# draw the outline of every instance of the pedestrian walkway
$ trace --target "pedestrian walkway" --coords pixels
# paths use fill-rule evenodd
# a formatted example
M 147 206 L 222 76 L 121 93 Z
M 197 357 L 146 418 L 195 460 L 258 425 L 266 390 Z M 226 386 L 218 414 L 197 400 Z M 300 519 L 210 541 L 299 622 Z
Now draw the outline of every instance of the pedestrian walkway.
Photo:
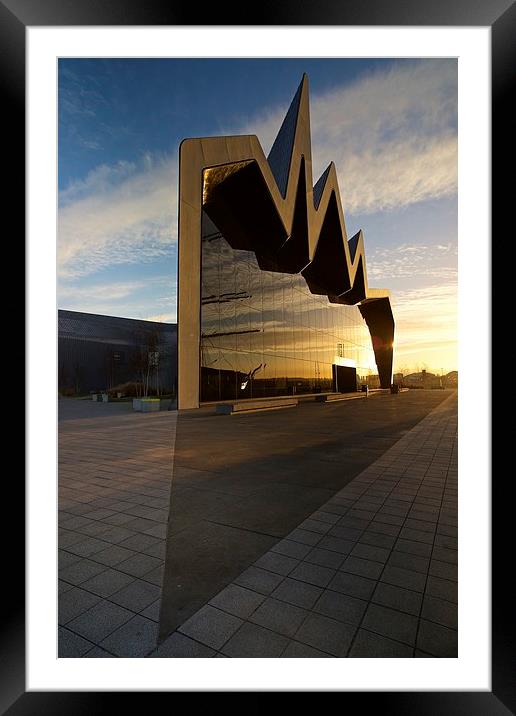
M 270 411 L 238 416 L 216 415 L 214 406 L 179 413 L 177 422 L 160 625 L 160 641 L 166 638 L 225 587 L 380 457 L 450 395 L 452 391 L 414 390 L 400 395 L 385 394 L 373 398 L 329 403 L 303 402 L 290 411 Z
M 105 404 L 81 405 L 81 401 L 60 401 L 59 446 L 59 509 L 58 566 L 59 584 L 58 615 L 59 630 L 58 657 L 136 657 L 146 655 L 156 647 L 169 505 L 176 412 L 132 413 L 130 406 Z
M 381 456 L 205 604 L 149 655 L 158 657 L 457 657 L 457 394 L 453 393 Z

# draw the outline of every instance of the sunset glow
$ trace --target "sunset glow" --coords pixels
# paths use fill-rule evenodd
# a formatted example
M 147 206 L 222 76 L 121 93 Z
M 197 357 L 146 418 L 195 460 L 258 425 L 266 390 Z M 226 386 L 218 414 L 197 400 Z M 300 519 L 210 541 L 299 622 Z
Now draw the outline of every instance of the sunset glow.
M 457 60 L 59 60 L 59 224 L 58 247 L 59 307 L 76 311 L 176 322 L 178 147 L 183 137 L 256 133 L 267 153 L 284 115 L 286 98 L 290 98 L 304 71 L 310 76 L 314 182 L 331 159 L 336 163 L 348 235 L 364 230 L 369 286 L 389 287 L 396 324 L 394 372 L 449 372 L 457 367 Z

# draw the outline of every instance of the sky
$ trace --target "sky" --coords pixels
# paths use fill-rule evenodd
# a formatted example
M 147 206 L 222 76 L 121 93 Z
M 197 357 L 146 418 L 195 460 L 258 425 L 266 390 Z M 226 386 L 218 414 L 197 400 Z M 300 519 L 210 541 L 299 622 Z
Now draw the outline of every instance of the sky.
M 369 286 L 390 289 L 396 328 L 394 372 L 426 369 L 444 373 L 457 368 L 457 66 L 455 59 L 406 60 L 348 59 L 63 59 L 59 61 L 58 151 L 59 204 L 58 221 L 58 307 L 91 313 L 176 322 L 178 147 L 182 138 L 228 134 L 257 134 L 267 155 L 304 71 L 309 77 L 314 182 L 333 159 L 336 165 L 348 237 L 363 229 Z

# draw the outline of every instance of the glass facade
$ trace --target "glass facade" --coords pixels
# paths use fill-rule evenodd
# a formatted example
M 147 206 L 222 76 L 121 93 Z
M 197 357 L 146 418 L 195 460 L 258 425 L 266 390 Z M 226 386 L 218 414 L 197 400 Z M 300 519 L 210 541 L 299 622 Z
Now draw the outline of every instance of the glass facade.
M 357 307 L 330 303 L 327 297 L 311 294 L 302 275 L 261 270 L 254 252 L 233 249 L 207 217 L 203 217 L 201 289 L 200 402 L 335 391 L 335 365 L 356 367 L 357 381 L 370 383 L 377 371 L 369 331 Z

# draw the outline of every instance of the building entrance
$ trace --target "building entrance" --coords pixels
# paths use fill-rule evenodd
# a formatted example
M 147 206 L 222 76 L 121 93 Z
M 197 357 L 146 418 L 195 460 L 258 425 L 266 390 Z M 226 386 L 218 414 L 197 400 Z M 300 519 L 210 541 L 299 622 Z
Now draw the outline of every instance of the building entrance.
M 333 390 L 340 393 L 355 392 L 357 388 L 356 368 L 332 364 L 333 374 Z

